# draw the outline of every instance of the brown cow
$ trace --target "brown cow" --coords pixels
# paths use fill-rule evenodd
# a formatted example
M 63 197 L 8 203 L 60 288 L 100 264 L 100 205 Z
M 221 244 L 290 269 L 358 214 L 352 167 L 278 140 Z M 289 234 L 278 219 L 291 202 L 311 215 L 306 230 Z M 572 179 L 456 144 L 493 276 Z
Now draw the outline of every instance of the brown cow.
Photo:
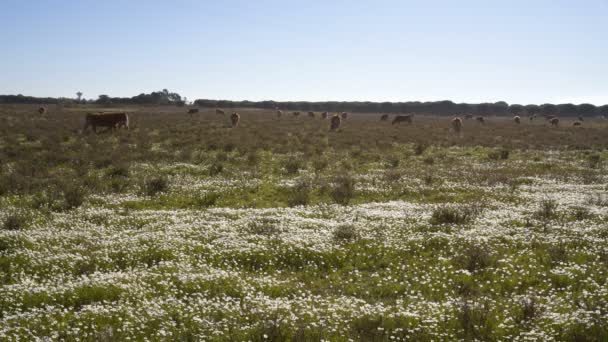
M 115 113 L 95 114 L 88 113 L 85 117 L 85 124 L 82 132 L 86 131 L 89 126 L 92 127 L 93 132 L 97 132 L 97 127 L 106 127 L 109 129 L 115 129 L 121 127 L 125 127 L 128 131 L 129 127 L 129 119 L 127 114 L 123 112 L 119 113 Z
M 559 123 L 559 119 L 555 117 L 554 117 L 549 121 L 550 123 L 553 127 L 557 127 Z
M 215 113 L 221 115 L 225 115 L 225 112 L 222 110 L 218 108 L 218 109 L 215 110 Z
M 411 115 L 396 115 L 392 121 L 392 125 L 397 124 L 395 123 L 405 122 L 409 124 L 411 124 L 413 123 Z
M 188 114 L 192 114 L 191 115 L 199 112 L 199 109 L 197 108 L 193 108 L 188 110 Z
M 311 111 L 309 113 L 308 111 L 308 116 L 312 118 L 315 118 L 315 113 Z
M 516 116 L 514 117 L 514 121 L 516 124 L 520 124 L 521 120 L 522 119 L 518 116 Z
M 323 112 L 321 115 L 322 119 L 327 119 L 328 115 L 328 112 Z
M 380 119 L 380 121 L 387 121 L 389 116 L 388 114 L 383 114 Z
M 240 116 L 237 112 L 233 112 L 230 117 L 232 127 L 234 128 L 237 127 L 240 120 Z
M 333 131 L 334 131 L 340 128 L 341 124 L 341 117 L 336 114 L 331 118 L 330 125 L 330 130 Z
M 451 122 L 452 127 L 456 133 L 460 133 L 461 130 L 463 125 L 462 120 L 458 117 L 452 119 Z
M 39 115 L 40 113 L 41 115 L 46 114 L 47 110 L 47 108 L 46 107 L 42 107 L 42 106 L 38 108 Z
M 341 118 L 343 119 L 347 119 L 348 115 L 348 113 L 346 112 L 342 112 L 341 114 Z
M 480 124 L 485 124 L 485 120 L 484 117 L 480 116 L 479 116 L 475 118 L 477 122 L 482 123 Z
M 573 124 L 573 126 L 578 127 L 576 126 L 580 126 L 583 124 L 579 121 L 575 121 Z

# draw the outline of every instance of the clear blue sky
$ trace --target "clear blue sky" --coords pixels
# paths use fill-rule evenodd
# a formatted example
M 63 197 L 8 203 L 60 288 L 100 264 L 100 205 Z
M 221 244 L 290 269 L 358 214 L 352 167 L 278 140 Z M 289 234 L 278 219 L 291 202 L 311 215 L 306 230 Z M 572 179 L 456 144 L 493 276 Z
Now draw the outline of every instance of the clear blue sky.
M 299 1 L 65 1 L 3 0 L 0 9 L 0 94 L 75 97 L 75 92 L 82 91 L 85 98 L 96 98 L 100 94 L 127 96 L 167 88 L 191 99 L 202 98 L 244 100 L 368 100 L 372 101 L 451 100 L 458 102 L 488 102 L 502 100 L 512 103 L 574 102 L 608 103 L 608 0 L 556 1 L 323 1 L 319 0 Z

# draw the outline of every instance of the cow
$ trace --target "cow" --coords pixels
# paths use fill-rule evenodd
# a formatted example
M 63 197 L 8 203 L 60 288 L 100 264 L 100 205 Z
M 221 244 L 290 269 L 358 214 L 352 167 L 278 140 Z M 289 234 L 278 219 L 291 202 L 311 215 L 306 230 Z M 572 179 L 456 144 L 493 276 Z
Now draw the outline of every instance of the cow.
M 346 112 L 342 112 L 341 114 L 341 118 L 343 119 L 347 119 L 348 115 L 348 113 Z
M 458 117 L 455 118 L 451 120 L 451 125 L 454 130 L 456 133 L 460 133 L 463 125 L 462 120 Z
M 468 120 L 473 118 L 473 115 L 471 114 L 466 114 L 465 116 L 465 120 Z
M 582 125 L 583 124 L 579 121 L 575 121 L 573 124 L 573 126 L 577 127 Z
M 276 115 L 277 113 L 277 118 L 281 118 L 283 114 L 284 113 L 280 110 L 277 110 Z
M 328 115 L 328 112 L 323 112 L 321 115 L 322 119 L 327 119 Z
M 191 114 L 195 114 L 199 112 L 199 109 L 197 108 L 193 108 L 188 110 L 188 114 L 193 115 Z
M 231 124 L 232 128 L 234 128 L 238 126 L 240 120 L 240 116 L 237 112 L 233 112 L 230 117 Z
M 85 117 L 85 124 L 83 130 L 83 132 L 87 130 L 88 127 L 92 127 L 93 132 L 97 133 L 97 127 L 106 127 L 109 129 L 114 129 L 124 127 L 128 130 L 129 128 L 129 118 L 127 114 L 123 112 L 119 113 L 113 113 L 97 114 L 87 113 Z
M 215 110 L 215 113 L 219 115 L 225 115 L 225 112 L 222 110 L 218 108 L 218 109 Z
M 341 124 L 341 117 L 336 114 L 331 118 L 330 125 L 330 131 L 334 131 L 340 128 Z
M 46 107 L 42 107 L 42 106 L 38 108 L 38 113 L 42 115 L 45 114 L 46 114 L 47 110 L 47 108 Z
M 580 122 L 583 122 L 584 120 L 582 116 L 579 116 L 578 119 Z
M 554 115 L 546 115 L 545 117 L 547 121 L 551 122 L 552 120 L 556 118 L 556 116 Z
M 515 116 L 514 119 L 513 119 L 516 124 L 520 124 L 521 120 L 521 119 L 519 116 Z
M 534 114 L 529 116 L 529 121 L 533 121 L 536 117 L 536 115 Z
M 482 124 L 485 124 L 485 120 L 484 117 L 480 116 L 479 116 L 475 118 L 476 121 Z
M 387 114 L 383 114 L 380 119 L 380 121 L 387 121 L 389 117 L 389 115 Z
M 299 111 L 295 111 L 292 113 L 294 117 L 298 117 L 300 114 L 300 112 Z
M 556 117 L 554 117 L 549 121 L 550 123 L 553 127 L 557 127 L 559 123 L 559 119 Z
M 393 125 L 397 123 L 404 122 L 411 124 L 413 123 L 411 115 L 398 115 L 394 117 L 391 124 Z
M 309 113 L 308 111 L 308 116 L 311 118 L 315 118 L 315 113 L 311 111 Z

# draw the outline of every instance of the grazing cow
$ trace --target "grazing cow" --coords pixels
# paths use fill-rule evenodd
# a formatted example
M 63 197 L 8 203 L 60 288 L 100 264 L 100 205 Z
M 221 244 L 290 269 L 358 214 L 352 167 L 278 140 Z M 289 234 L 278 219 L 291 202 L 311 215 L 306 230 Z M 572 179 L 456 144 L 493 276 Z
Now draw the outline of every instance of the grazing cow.
M 341 118 L 343 119 L 347 119 L 348 115 L 348 113 L 346 112 L 342 112 L 341 114 Z
M 387 121 L 389 117 L 389 115 L 387 114 L 383 114 L 380 119 L 380 121 Z
M 280 110 L 277 110 L 276 115 L 277 113 L 277 118 L 281 118 L 283 114 L 284 113 Z
M 514 121 L 516 124 L 520 124 L 521 120 L 519 116 L 515 116 L 514 119 Z
M 471 114 L 466 114 L 465 116 L 465 120 L 468 120 L 473 118 L 473 115 Z
M 225 112 L 222 110 L 218 108 L 218 109 L 215 110 L 215 113 L 219 115 L 225 115 Z
M 240 120 L 240 116 L 237 112 L 233 112 L 230 117 L 232 127 L 234 128 L 237 127 Z
M 553 127 L 557 127 L 559 123 L 559 119 L 555 117 L 554 117 L 549 121 L 550 123 Z
M 311 111 L 309 113 L 308 111 L 308 116 L 312 118 L 315 118 L 315 113 Z
M 580 126 L 583 124 L 579 121 L 575 121 L 573 124 L 573 126 L 578 127 L 576 126 Z
M 453 129 L 456 133 L 460 133 L 463 125 L 462 120 L 458 117 L 455 118 L 451 120 L 451 125 Z
M 392 122 L 392 125 L 397 124 L 395 123 L 405 122 L 409 124 L 411 124 L 413 123 L 411 115 L 398 115 L 396 116 L 395 116 Z
M 330 130 L 333 131 L 334 131 L 340 128 L 341 124 L 341 118 L 337 114 L 331 118 L 330 125 Z
M 129 119 L 127 113 L 121 112 L 123 113 L 117 113 L 95 114 L 88 113 L 85 117 L 85 124 L 82 132 L 86 131 L 89 126 L 92 127 L 93 132 L 97 133 L 97 127 L 106 127 L 109 129 L 115 129 L 120 127 L 124 127 L 129 130 Z
M 38 108 L 39 115 L 40 113 L 41 115 L 46 114 L 47 110 L 47 108 L 46 107 L 42 107 L 42 106 Z
M 294 117 L 298 117 L 300 114 L 300 112 L 298 111 L 296 111 L 292 113 Z
M 193 108 L 188 110 L 188 114 L 195 114 L 199 112 L 199 109 L 197 108 Z
M 485 120 L 484 117 L 480 116 L 479 116 L 475 118 L 477 122 L 482 123 L 480 124 L 485 124 Z
M 323 112 L 321 115 L 322 119 L 327 119 L 328 115 L 328 112 Z

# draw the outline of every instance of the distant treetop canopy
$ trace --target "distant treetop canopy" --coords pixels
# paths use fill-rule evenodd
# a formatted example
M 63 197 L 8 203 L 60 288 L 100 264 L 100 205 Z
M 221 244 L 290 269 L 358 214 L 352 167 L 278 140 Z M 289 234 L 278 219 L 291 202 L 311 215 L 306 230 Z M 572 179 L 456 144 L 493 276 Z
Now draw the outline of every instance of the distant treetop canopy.
M 504 102 L 470 104 L 447 101 L 421 102 L 416 101 L 408 102 L 341 102 L 334 101 L 320 102 L 308 102 L 304 101 L 292 102 L 262 101 L 238 101 L 198 99 L 193 102 L 198 107 L 217 108 L 245 108 L 276 109 L 300 111 L 357 112 L 382 113 L 414 113 L 444 115 L 462 115 L 467 114 L 482 115 L 497 115 L 501 116 L 514 115 L 530 115 L 537 114 L 590 117 L 598 115 L 608 116 L 608 105 L 598 106 L 590 104 L 550 104 L 534 105 L 508 104 Z M 147 94 L 143 93 L 133 97 L 111 97 L 107 95 L 99 95 L 97 100 L 80 101 L 83 102 L 104 105 L 116 104 L 123 105 L 185 105 L 185 99 L 178 94 L 164 89 Z M 0 95 L 0 104 L 45 104 L 76 103 L 78 99 L 60 98 L 39 98 L 20 95 Z

